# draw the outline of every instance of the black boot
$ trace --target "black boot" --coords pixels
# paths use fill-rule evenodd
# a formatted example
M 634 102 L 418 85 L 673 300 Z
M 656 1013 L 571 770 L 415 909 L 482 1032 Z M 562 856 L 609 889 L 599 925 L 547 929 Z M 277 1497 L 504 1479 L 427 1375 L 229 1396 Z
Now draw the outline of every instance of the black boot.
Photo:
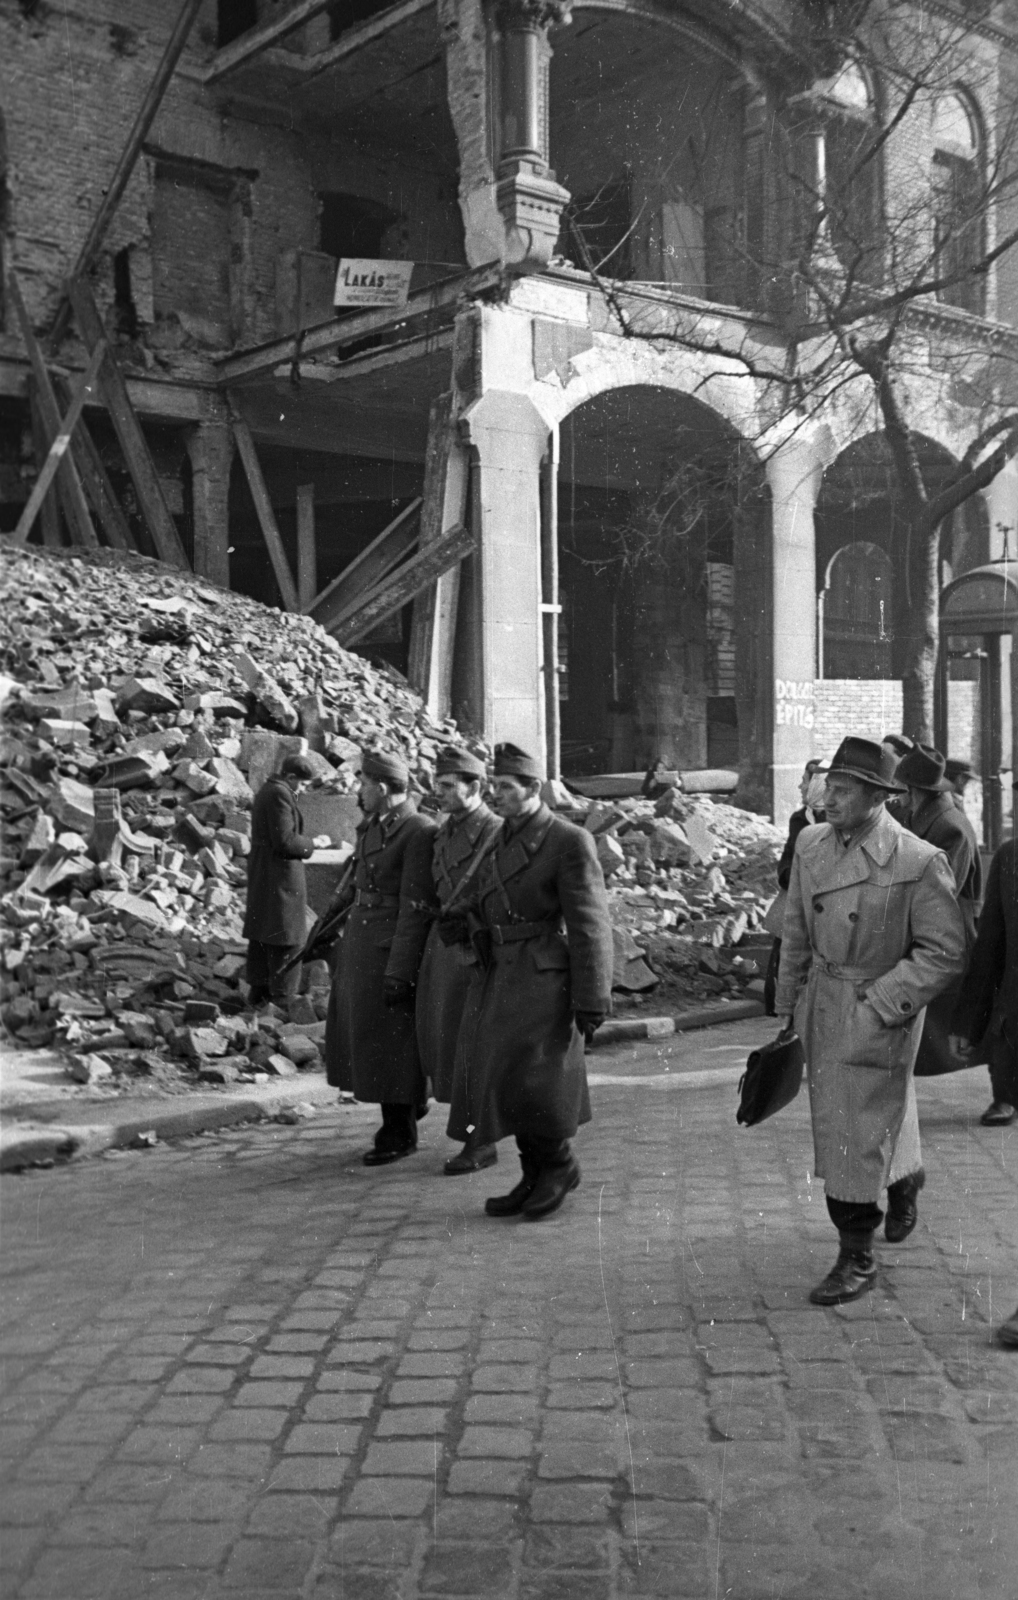
M 446 1160 L 443 1169 L 447 1175 L 461 1175 L 475 1172 L 497 1163 L 497 1148 L 494 1143 L 484 1144 L 474 1144 L 469 1138 L 460 1152 Z
M 914 1229 L 917 1223 L 917 1198 L 926 1181 L 925 1171 L 921 1168 L 916 1172 L 888 1186 L 888 1207 L 885 1225 L 885 1238 L 892 1243 L 902 1242 Z
M 809 1301 L 818 1305 L 835 1305 L 856 1299 L 873 1287 L 876 1275 L 876 1268 L 871 1249 L 872 1235 L 841 1235 L 838 1258 L 831 1272 L 810 1292 Z
M 540 1169 L 531 1152 L 520 1148 L 522 1175 L 516 1186 L 507 1195 L 491 1197 L 485 1201 L 485 1212 L 490 1216 L 502 1217 L 520 1213 L 532 1193 L 538 1180 Z
M 526 1220 L 537 1220 L 550 1215 L 559 1209 L 568 1194 L 579 1185 L 581 1174 L 579 1164 L 570 1151 L 565 1161 L 543 1166 L 532 1192 L 523 1204 L 522 1213 Z

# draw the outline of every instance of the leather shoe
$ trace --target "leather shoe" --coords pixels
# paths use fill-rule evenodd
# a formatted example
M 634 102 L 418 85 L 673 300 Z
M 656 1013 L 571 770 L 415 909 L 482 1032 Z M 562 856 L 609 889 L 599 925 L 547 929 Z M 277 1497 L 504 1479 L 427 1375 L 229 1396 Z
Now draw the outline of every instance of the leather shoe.
M 1013 1315 L 998 1327 L 997 1334 L 998 1342 L 1007 1348 L 1018 1348 L 1018 1308 Z
M 538 1220 L 555 1212 L 563 1203 L 567 1195 L 579 1185 L 581 1173 L 578 1162 L 572 1158 L 566 1165 L 542 1168 L 531 1194 L 522 1205 L 522 1213 L 525 1220 Z
M 365 1153 L 362 1159 L 364 1165 L 370 1167 L 380 1166 L 390 1164 L 415 1153 L 416 1146 L 404 1145 L 405 1146 L 374 1148 Z
M 856 1299 L 873 1287 L 876 1275 L 876 1268 L 871 1251 L 853 1251 L 842 1248 L 833 1269 L 809 1294 L 810 1303 L 820 1305 L 834 1305 Z
M 1018 1116 L 1018 1108 L 1006 1102 L 994 1099 L 980 1119 L 981 1124 L 987 1126 L 1005 1126 L 1011 1124 Z
M 888 1208 L 885 1226 L 885 1238 L 892 1243 L 899 1243 L 909 1236 L 917 1224 L 917 1197 L 926 1180 L 926 1174 L 921 1168 L 917 1173 L 890 1185 L 888 1189 Z
M 456 1175 L 467 1174 L 481 1170 L 497 1163 L 498 1158 L 495 1144 L 472 1146 L 468 1144 L 458 1154 L 446 1160 L 443 1170 L 448 1175 Z
M 487 1215 L 497 1217 L 509 1216 L 519 1213 L 535 1188 L 536 1176 L 525 1172 L 515 1187 L 507 1195 L 490 1197 L 485 1202 L 485 1211 Z

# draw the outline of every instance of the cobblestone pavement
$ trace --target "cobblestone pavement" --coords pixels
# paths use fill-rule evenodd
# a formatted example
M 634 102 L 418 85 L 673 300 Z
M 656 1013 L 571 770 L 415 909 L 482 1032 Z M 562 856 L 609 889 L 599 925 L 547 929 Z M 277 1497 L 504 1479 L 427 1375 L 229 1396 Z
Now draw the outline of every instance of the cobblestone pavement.
M 988 1095 L 981 1070 L 921 1086 L 928 1183 L 916 1234 L 901 1248 L 883 1247 L 879 1290 L 839 1311 L 810 1308 L 805 1295 L 834 1259 L 834 1236 L 810 1168 L 806 1098 L 754 1131 L 735 1127 L 733 1085 L 611 1084 L 594 1088 L 595 1123 L 580 1134 L 584 1182 L 559 1215 L 537 1225 L 486 1219 L 482 1199 L 516 1182 L 509 1146 L 494 1170 L 456 1181 L 439 1175 L 448 1145 L 433 1111 L 416 1158 L 379 1171 L 358 1162 L 375 1120 L 369 1108 L 335 1109 L 297 1127 L 260 1126 L 5 1179 L 3 1594 L 23 1600 L 219 1600 L 601 1599 L 642 1594 L 716 1600 L 1015 1600 L 1018 1579 L 1018 1355 L 994 1347 L 991 1330 L 1018 1302 L 1018 1132 L 977 1126 Z M 624 1070 L 652 1072 L 659 1053 L 627 1052 Z

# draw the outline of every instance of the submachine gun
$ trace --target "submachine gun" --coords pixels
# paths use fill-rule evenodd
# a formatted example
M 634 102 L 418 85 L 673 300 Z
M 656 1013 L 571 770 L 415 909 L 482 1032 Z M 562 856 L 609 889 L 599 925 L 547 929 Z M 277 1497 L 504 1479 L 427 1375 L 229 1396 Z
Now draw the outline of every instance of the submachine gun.
M 329 904 L 321 916 L 317 918 L 310 931 L 303 947 L 281 967 L 280 975 L 313 960 L 326 957 L 337 941 L 354 905 L 353 882 L 357 856 L 351 855 Z

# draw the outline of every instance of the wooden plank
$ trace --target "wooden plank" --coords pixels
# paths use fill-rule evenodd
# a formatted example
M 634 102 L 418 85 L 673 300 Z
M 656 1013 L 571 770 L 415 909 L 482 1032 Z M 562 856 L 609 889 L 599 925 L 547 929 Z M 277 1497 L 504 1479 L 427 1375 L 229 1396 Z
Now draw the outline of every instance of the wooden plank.
M 315 621 L 328 631 L 339 617 L 348 611 L 358 598 L 375 588 L 419 540 L 418 514 L 422 505 L 421 497 L 417 497 L 400 512 L 313 602 L 309 610 Z
M 333 0 L 300 0 L 296 4 L 272 21 L 250 29 L 229 44 L 217 50 L 210 65 L 203 74 L 203 81 L 207 84 L 215 83 L 232 71 L 326 10 Z
M 313 604 L 317 588 L 316 525 L 315 520 L 315 483 L 297 485 L 296 494 L 297 563 L 297 584 L 300 609 L 307 612 Z
M 107 350 L 99 371 L 100 388 L 120 444 L 138 499 L 140 508 L 161 561 L 179 568 L 190 569 L 179 533 L 167 506 L 152 456 L 128 395 L 126 385 L 112 352 Z M 68 293 L 81 336 L 87 348 L 92 351 L 105 332 L 90 286 L 81 278 L 68 282 Z
M 108 544 L 111 548 L 136 552 L 138 547 L 126 515 L 122 509 L 88 425 L 87 419 L 83 417 L 76 428 L 72 441 L 72 450 L 77 468 L 87 495 Z M 59 379 L 54 382 L 58 398 L 63 398 L 63 382 Z
M 420 544 L 423 552 L 446 528 L 466 521 L 467 471 L 449 472 L 455 445 L 454 396 L 451 390 L 434 398 L 430 410 Z M 433 716 L 440 712 L 440 647 L 450 654 L 458 597 L 458 569 L 453 569 L 415 598 L 409 651 L 408 680 L 421 695 Z M 440 610 L 442 619 L 441 638 L 437 626 Z
M 33 330 L 15 273 L 11 269 L 8 280 L 10 297 L 14 306 L 31 365 L 40 417 L 48 448 L 60 430 L 60 411 L 43 355 Z M 72 544 L 94 548 L 99 544 L 81 482 L 72 455 L 65 453 L 61 458 L 57 475 L 58 494 Z
M 459 562 L 473 550 L 475 542 L 473 531 L 461 524 L 446 532 L 426 550 L 420 551 L 392 573 L 379 585 L 356 604 L 355 608 L 329 630 L 340 644 L 350 644 L 415 598 L 418 593 Z
M 83 276 L 93 261 L 135 167 L 144 142 L 160 106 L 203 0 L 184 0 L 158 66 L 134 121 L 116 168 L 103 193 L 103 197 L 70 275 L 71 280 Z M 50 350 L 57 348 L 69 321 L 68 302 L 66 297 L 61 301 L 49 340 Z
M 283 609 L 292 612 L 301 610 L 298 595 L 271 502 L 258 459 L 250 429 L 244 420 L 236 416 L 232 424 L 239 455 L 243 465 L 263 536 L 274 571 Z
M 40 471 L 47 455 L 47 435 L 40 413 L 34 376 L 29 372 L 26 382 L 29 404 L 34 454 L 37 467 Z M 63 545 L 62 529 L 59 504 L 51 495 L 43 503 L 41 510 L 42 536 L 44 546 L 57 549 Z
M 500 285 L 504 275 L 500 264 L 492 263 L 465 273 L 460 273 L 410 295 L 406 306 L 400 309 L 384 308 L 321 323 L 303 331 L 299 338 L 299 355 L 307 358 L 324 351 L 338 351 L 373 334 L 394 331 L 414 318 L 455 308 L 460 300 L 476 297 Z M 222 359 L 218 366 L 221 382 L 228 383 L 263 375 L 279 363 L 292 361 L 296 350 L 295 335 L 289 335 Z
M 13 544 L 22 544 L 26 541 L 62 459 L 70 446 L 72 437 L 87 399 L 91 397 L 97 381 L 98 370 L 106 351 L 106 341 L 101 340 L 93 353 L 76 391 L 49 448 L 48 454 L 20 518 L 11 536 Z

